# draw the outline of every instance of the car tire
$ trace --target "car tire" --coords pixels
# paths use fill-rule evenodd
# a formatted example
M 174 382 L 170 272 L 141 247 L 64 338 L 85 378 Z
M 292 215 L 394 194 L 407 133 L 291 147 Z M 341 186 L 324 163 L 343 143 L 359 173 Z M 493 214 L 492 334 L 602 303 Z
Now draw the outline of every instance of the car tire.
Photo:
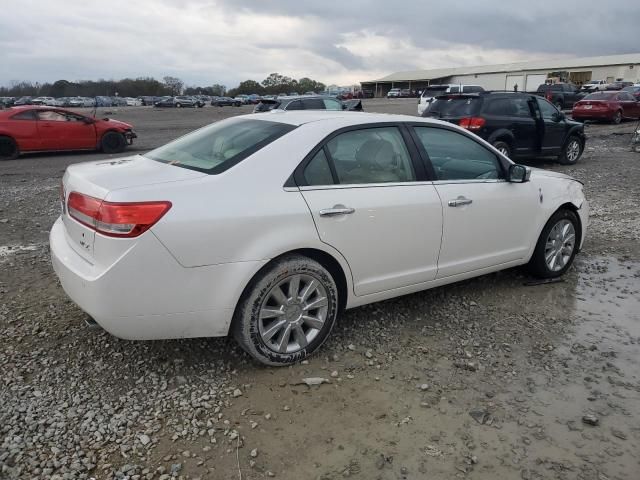
M 286 366 L 302 360 L 318 349 L 328 337 L 335 323 L 339 308 L 337 286 L 331 274 L 319 263 L 307 257 L 299 255 L 286 255 L 270 264 L 257 274 L 245 290 L 237 306 L 232 324 L 233 335 L 239 344 L 249 355 L 262 364 L 273 366 Z M 317 301 L 320 307 L 307 309 Z M 301 319 L 306 311 L 306 320 Z
M 545 225 L 538 240 L 533 254 L 527 269 L 534 275 L 540 278 L 555 278 L 564 274 L 570 267 L 577 253 L 581 234 L 580 224 L 577 215 L 569 209 L 560 209 L 554 213 Z
M 101 149 L 103 153 L 111 154 L 120 153 L 124 151 L 127 145 L 126 139 L 122 133 L 111 131 L 104 134 L 101 140 Z
M 622 121 L 622 113 L 619 109 L 614 115 L 611 121 L 612 121 L 613 124 L 620 124 Z
M 13 138 L 6 136 L 0 136 L 0 161 L 5 160 L 10 160 L 18 158 L 20 152 L 16 142 Z
M 510 158 L 511 154 L 511 146 L 506 142 L 501 140 L 493 142 L 493 146 L 504 155 L 509 158 Z
M 177 107 L 175 108 L 181 108 L 182 106 L 182 104 L 181 103 L 177 103 L 175 106 Z
M 579 138 L 575 135 L 571 135 L 567 140 L 562 148 L 561 154 L 558 157 L 558 162 L 563 165 L 573 165 L 577 163 L 583 152 L 583 145 Z

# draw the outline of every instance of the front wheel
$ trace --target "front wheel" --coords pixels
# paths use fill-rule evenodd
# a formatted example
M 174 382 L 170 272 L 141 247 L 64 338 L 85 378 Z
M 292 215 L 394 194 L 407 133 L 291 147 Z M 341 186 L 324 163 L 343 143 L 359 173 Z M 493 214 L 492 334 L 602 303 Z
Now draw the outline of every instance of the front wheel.
M 258 274 L 246 289 L 239 303 L 235 313 L 232 327 L 234 336 L 242 348 L 255 359 L 266 365 L 279 366 L 289 365 L 302 360 L 320 347 L 328 337 L 335 323 L 338 311 L 338 293 L 335 281 L 327 270 L 315 260 L 299 255 L 287 255 L 276 261 Z
M 568 139 L 563 147 L 562 151 L 558 158 L 559 163 L 566 165 L 572 165 L 576 163 L 579 159 L 582 153 L 583 148 L 582 143 L 577 136 L 572 135 Z
M 104 134 L 101 141 L 101 150 L 105 153 L 109 154 L 120 153 L 124 151 L 126 147 L 127 143 L 126 139 L 123 134 L 116 132 L 111 131 Z
M 0 136 L 0 160 L 11 160 L 17 158 L 19 155 L 19 150 L 17 145 L 15 141 L 11 137 L 5 136 Z
M 578 249 L 580 233 L 579 222 L 577 216 L 572 210 L 562 209 L 553 214 L 543 229 L 537 243 L 532 257 L 528 265 L 530 272 L 539 278 L 554 278 L 563 275 L 572 264 Z

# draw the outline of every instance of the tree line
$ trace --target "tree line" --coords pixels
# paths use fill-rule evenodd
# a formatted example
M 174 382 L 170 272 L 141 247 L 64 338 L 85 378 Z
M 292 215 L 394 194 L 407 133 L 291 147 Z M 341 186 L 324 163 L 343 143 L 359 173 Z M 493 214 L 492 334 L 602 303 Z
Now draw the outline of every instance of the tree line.
M 68 97 L 79 96 L 84 97 L 107 96 L 135 97 L 142 96 L 188 95 L 235 96 L 239 94 L 257 94 L 261 95 L 270 94 L 290 93 L 295 92 L 301 94 L 309 91 L 318 92 L 325 90 L 325 84 L 306 77 L 297 80 L 278 73 L 272 73 L 260 83 L 254 80 L 245 80 L 236 87 L 227 91 L 226 86 L 219 84 L 208 86 L 185 86 L 184 82 L 177 77 L 165 76 L 162 81 L 150 77 L 128 78 L 117 80 L 88 80 L 76 81 L 60 80 L 50 83 L 44 83 L 21 81 L 14 81 L 8 86 L 0 86 L 0 96 L 7 97 L 37 96 Z

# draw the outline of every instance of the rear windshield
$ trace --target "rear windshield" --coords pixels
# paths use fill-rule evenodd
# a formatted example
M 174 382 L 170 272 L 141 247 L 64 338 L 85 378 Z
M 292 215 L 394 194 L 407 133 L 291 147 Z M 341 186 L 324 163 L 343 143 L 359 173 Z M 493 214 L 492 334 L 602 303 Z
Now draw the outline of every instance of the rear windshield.
M 440 87 L 428 87 L 423 91 L 422 96 L 425 97 L 432 97 L 440 95 L 444 93 L 448 87 L 447 86 L 444 86 Z
M 226 170 L 292 130 L 295 126 L 283 123 L 267 121 L 241 119 L 234 119 L 230 121 L 221 121 L 195 131 L 148 153 L 143 156 L 153 160 L 207 173 L 216 174 Z
M 608 100 L 613 99 L 614 96 L 617 95 L 617 92 L 598 92 L 587 95 L 584 99 L 585 100 Z
M 481 102 L 482 102 L 481 98 L 475 97 L 464 97 L 466 96 L 452 97 L 442 96 L 435 99 L 430 105 L 426 112 L 426 115 L 437 117 L 461 117 L 473 115 L 477 112 Z

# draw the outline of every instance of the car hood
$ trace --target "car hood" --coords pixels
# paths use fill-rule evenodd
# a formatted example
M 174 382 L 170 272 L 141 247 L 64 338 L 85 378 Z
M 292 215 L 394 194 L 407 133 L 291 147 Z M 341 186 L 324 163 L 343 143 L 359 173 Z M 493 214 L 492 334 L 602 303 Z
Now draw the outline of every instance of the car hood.
M 110 118 L 105 118 L 103 119 L 99 119 L 98 122 L 109 126 L 109 127 L 113 127 L 125 129 L 132 129 L 133 127 L 132 125 L 118 120 L 108 119 Z
M 574 181 L 580 182 L 579 181 L 568 175 L 559 172 L 551 171 L 533 167 L 530 167 L 532 172 L 531 175 L 533 177 L 537 177 L 556 178 Z

